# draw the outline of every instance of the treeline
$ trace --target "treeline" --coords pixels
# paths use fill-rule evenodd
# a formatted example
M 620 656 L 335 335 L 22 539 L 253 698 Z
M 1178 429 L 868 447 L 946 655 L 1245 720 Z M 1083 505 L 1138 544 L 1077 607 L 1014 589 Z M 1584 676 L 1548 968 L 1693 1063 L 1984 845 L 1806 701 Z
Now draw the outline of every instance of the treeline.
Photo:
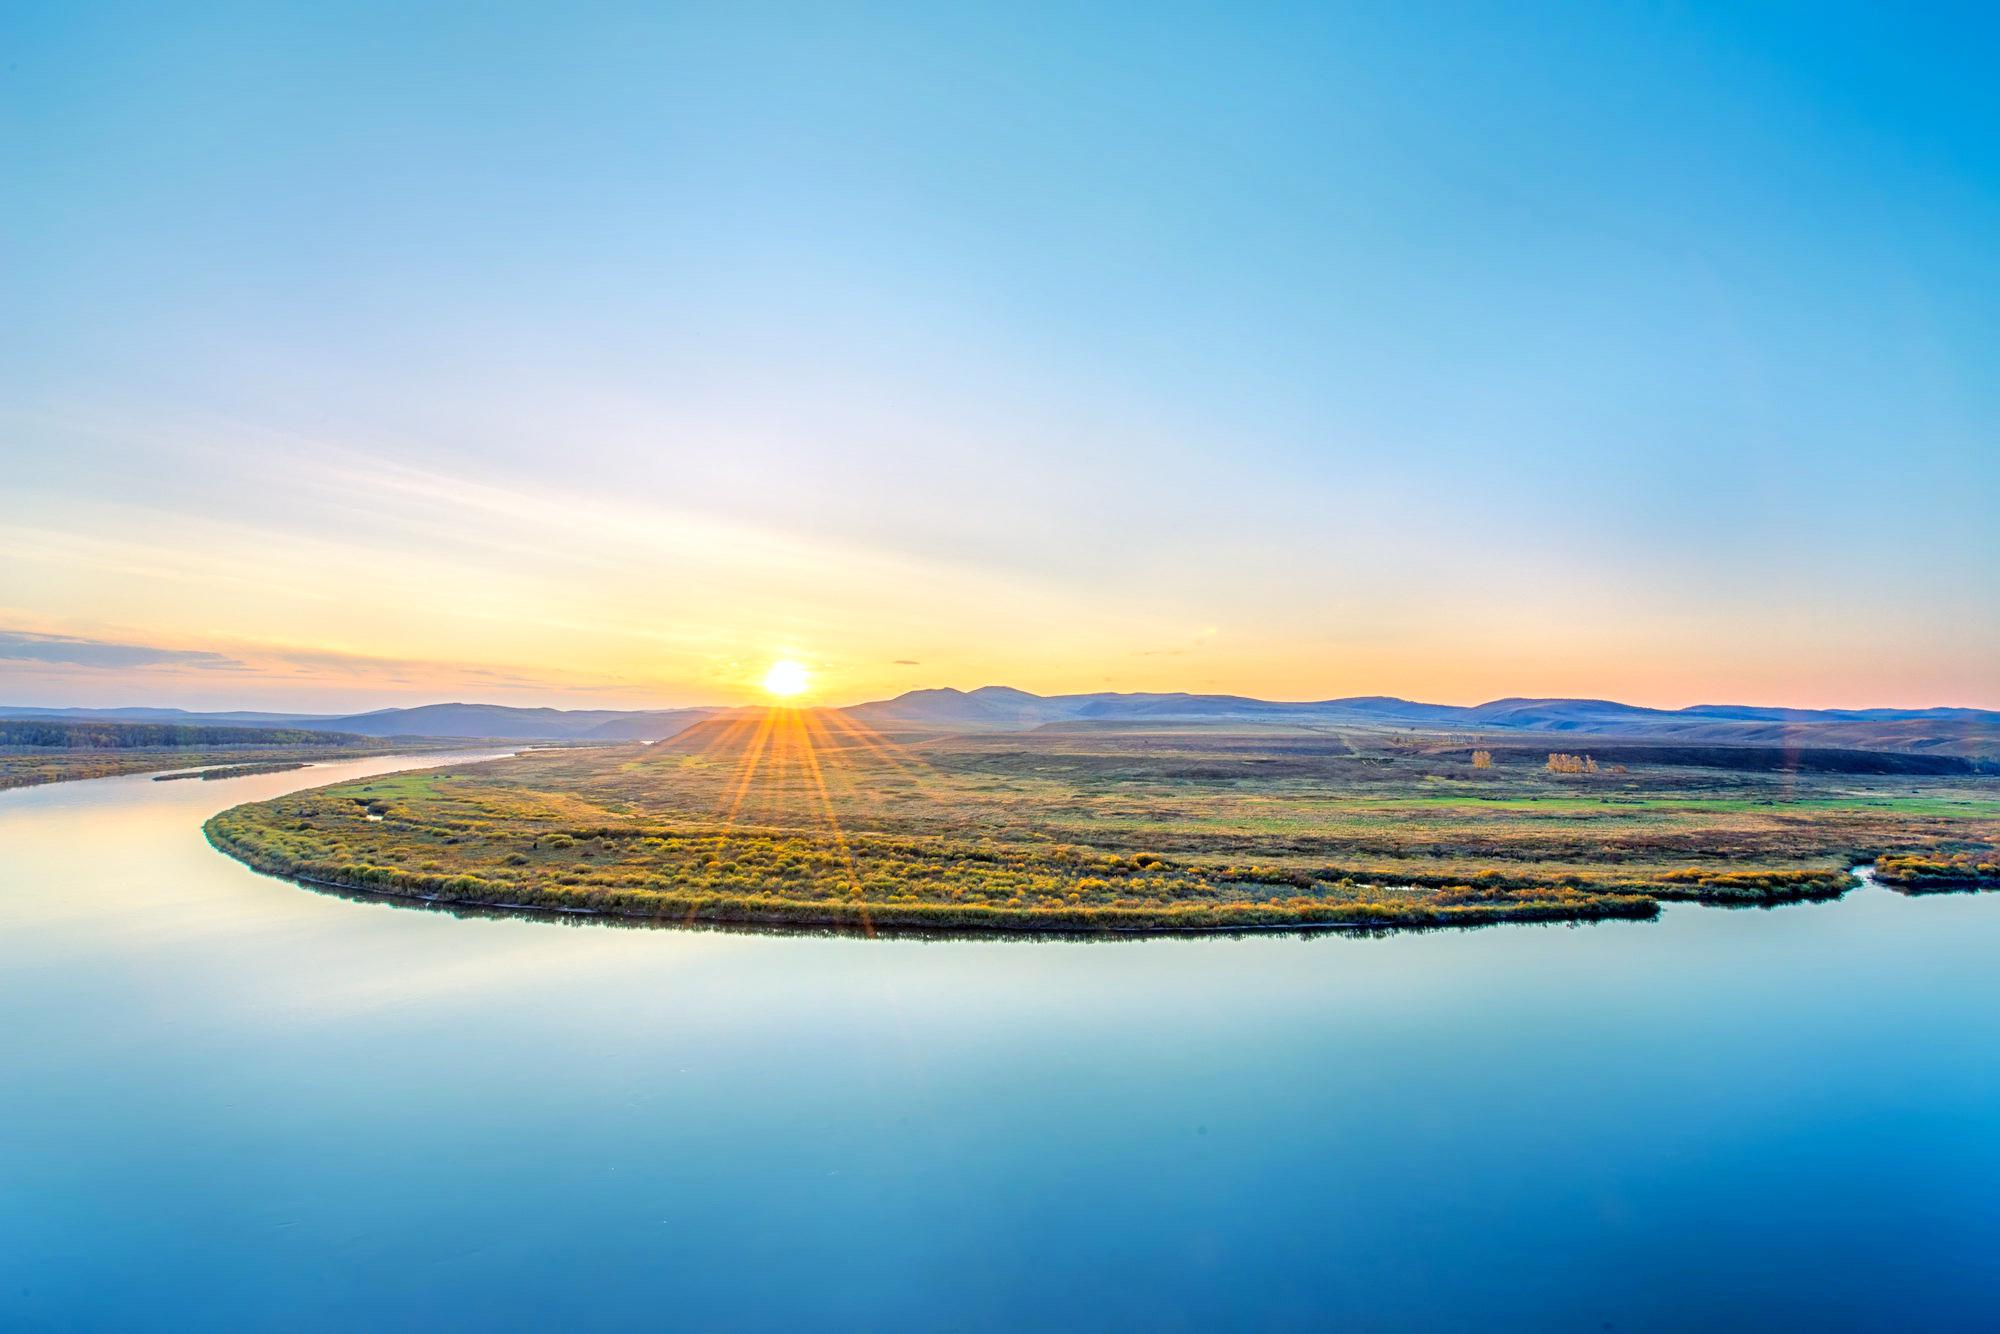
M 373 739 L 350 733 L 321 732 L 295 728 L 253 727 L 186 724 L 105 722 L 84 720 L 0 719 L 0 746 L 77 750 L 113 750 L 159 748 L 214 748 L 240 746 L 282 746 L 309 745 L 331 747 L 380 743 Z

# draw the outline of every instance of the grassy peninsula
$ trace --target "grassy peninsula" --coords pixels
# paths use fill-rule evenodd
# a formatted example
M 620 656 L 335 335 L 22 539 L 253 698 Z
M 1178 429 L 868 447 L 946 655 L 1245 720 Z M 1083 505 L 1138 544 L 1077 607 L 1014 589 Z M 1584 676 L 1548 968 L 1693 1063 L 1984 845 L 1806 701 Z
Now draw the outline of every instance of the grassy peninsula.
M 1911 893 L 1983 889 L 2000 890 L 2000 852 L 1988 849 L 1979 853 L 1961 852 L 1930 855 L 1908 854 L 1885 856 L 1876 864 L 1875 875 L 1882 883 Z
M 1827 774 L 1553 759 L 1466 749 L 1457 737 L 1280 729 L 1075 728 L 994 735 L 880 735 L 817 713 L 776 712 L 703 724 L 665 743 L 585 752 L 553 752 L 336 785 L 224 811 L 206 826 L 213 843 L 260 870 L 330 885 L 447 901 L 610 913 L 673 920 L 829 926 L 1026 930 L 1159 930 L 1340 925 L 1414 926 L 1652 916 L 1663 899 L 1755 906 L 1844 893 L 1855 861 L 1896 853 L 1948 857 L 2000 847 L 2000 788 L 1991 779 Z

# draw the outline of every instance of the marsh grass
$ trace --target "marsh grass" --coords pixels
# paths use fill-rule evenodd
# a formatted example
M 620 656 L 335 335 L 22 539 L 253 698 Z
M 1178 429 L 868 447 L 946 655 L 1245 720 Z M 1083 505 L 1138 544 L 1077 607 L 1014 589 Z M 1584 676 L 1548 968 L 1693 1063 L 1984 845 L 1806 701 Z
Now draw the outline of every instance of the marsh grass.
M 1757 905 L 1839 895 L 1851 885 L 1850 866 L 1876 856 L 1990 850 L 2000 838 L 2000 794 L 1991 780 L 1778 775 L 1672 768 L 1577 774 L 1476 767 L 1397 737 L 1200 733 L 1042 732 L 979 737 L 886 737 L 844 730 L 813 714 L 780 714 L 778 724 L 713 723 L 657 746 L 521 755 L 505 761 L 342 784 L 226 811 L 208 824 L 213 842 L 259 869 L 352 888 L 456 902 L 575 909 L 677 920 L 970 929 L 1171 929 L 1328 924 L 1411 925 L 1650 916 L 1664 899 Z

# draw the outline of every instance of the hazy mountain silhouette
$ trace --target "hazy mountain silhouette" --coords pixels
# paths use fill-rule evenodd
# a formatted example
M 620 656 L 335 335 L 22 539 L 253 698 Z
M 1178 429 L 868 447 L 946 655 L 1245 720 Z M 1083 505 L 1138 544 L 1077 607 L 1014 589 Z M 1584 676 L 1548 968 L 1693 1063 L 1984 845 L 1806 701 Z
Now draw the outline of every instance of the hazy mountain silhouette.
M 924 690 L 848 708 L 845 712 L 872 725 L 998 730 L 1076 723 L 1251 723 L 1515 733 L 1656 740 L 1684 743 L 1835 747 L 1983 756 L 2000 756 L 2000 712 L 1956 708 L 1823 710 L 1714 705 L 1666 710 L 1593 699 L 1502 699 L 1475 706 L 1440 705 L 1380 696 L 1289 703 L 1226 695 L 1107 693 L 1039 696 L 1004 686 L 971 690 Z
M 879 728 L 1002 732 L 1060 725 L 1257 724 L 1611 738 L 1693 745 L 1804 746 L 2000 757 L 2000 712 L 1961 708 L 1825 710 L 1709 704 L 1670 711 L 1597 699 L 1502 699 L 1475 706 L 1439 705 L 1379 695 L 1293 703 L 1219 694 L 1107 692 L 1044 696 L 1006 686 L 923 689 L 842 709 L 851 719 Z M 414 736 L 524 740 L 658 741 L 730 710 L 716 706 L 658 710 L 565 710 L 454 702 L 343 715 L 308 715 L 256 712 L 196 712 L 164 708 L 66 709 L 0 707 L 0 716 L 306 727 L 379 737 Z

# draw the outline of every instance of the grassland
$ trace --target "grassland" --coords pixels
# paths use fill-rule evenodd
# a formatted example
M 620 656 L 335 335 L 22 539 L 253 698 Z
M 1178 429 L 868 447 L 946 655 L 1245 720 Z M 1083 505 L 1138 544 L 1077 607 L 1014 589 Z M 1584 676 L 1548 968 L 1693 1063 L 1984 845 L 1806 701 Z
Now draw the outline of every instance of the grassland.
M 2000 890 L 2000 855 L 1989 849 L 1979 853 L 1909 854 L 1885 856 L 1875 866 L 1877 880 L 1906 892 L 1917 893 L 1962 890 Z
M 783 714 L 710 723 L 657 746 L 529 754 L 487 764 L 384 777 L 295 794 L 221 813 L 207 827 L 215 844 L 261 870 L 341 887 L 458 902 L 600 912 L 685 921 L 972 929 L 1157 930 L 1326 925 L 1408 926 L 1652 916 L 1663 899 L 1753 906 L 1844 893 L 1852 864 L 1887 854 L 1986 856 L 2000 843 L 2000 784 L 1989 778 L 1793 775 L 1645 766 L 1570 776 L 1518 762 L 1477 769 L 1442 737 L 1290 730 L 1089 729 L 989 736 L 879 736 L 825 714 Z

